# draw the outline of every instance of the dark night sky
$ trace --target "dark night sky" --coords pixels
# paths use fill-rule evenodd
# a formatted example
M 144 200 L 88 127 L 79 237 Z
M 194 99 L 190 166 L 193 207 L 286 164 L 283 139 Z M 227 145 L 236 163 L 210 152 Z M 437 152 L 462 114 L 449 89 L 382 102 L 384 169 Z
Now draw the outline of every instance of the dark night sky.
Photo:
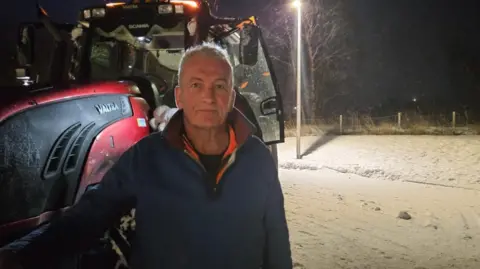
M 355 38 L 360 51 L 360 59 L 363 81 L 367 83 L 369 88 L 388 88 L 392 91 L 402 92 L 406 96 L 411 96 L 423 90 L 427 92 L 445 96 L 453 92 L 449 74 L 449 48 L 456 43 L 461 45 L 462 49 L 472 56 L 477 55 L 480 51 L 479 32 L 479 20 L 474 18 L 480 11 L 478 1 L 376 1 L 377 5 L 366 5 L 374 1 L 349 1 L 355 3 L 351 7 L 356 17 Z
M 476 71 L 476 75 L 480 77 L 480 18 L 475 18 L 480 12 L 480 1 L 469 0 L 347 0 L 346 9 L 357 53 L 355 64 L 356 80 L 353 82 L 358 99 L 366 103 L 376 103 L 387 97 L 408 99 L 423 94 L 436 97 L 447 97 L 455 96 L 466 87 L 459 84 L 451 75 L 452 48 L 465 59 L 470 59 Z M 101 2 L 101 0 L 42 0 L 41 3 L 56 21 L 75 21 L 78 10 L 82 7 Z M 33 20 L 35 13 L 35 0 L 16 0 L 0 11 L 3 25 L 14 25 L 17 21 Z M 258 15 L 261 19 L 263 14 L 255 13 L 268 3 L 276 0 L 218 0 L 220 5 L 220 13 L 238 16 Z M 267 20 L 262 23 L 272 23 Z M 480 87 L 475 91 L 480 92 Z

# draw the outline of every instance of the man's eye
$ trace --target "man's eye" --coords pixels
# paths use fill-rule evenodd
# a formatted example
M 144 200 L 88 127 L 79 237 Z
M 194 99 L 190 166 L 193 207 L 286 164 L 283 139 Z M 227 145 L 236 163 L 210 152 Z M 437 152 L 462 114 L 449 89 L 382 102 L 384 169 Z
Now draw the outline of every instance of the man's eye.
M 221 84 L 217 84 L 215 87 L 216 89 L 221 90 L 225 89 L 227 87 L 225 85 Z
M 191 86 L 191 88 L 199 88 L 200 87 L 200 83 L 192 83 Z

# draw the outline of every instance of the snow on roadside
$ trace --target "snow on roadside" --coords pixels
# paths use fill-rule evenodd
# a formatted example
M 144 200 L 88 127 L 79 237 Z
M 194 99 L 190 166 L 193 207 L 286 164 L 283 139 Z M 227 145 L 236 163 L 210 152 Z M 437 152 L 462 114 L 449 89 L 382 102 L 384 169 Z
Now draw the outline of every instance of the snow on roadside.
M 302 152 L 308 151 L 311 145 L 318 144 L 319 146 L 300 160 L 296 160 L 296 145 L 295 138 L 287 138 L 285 143 L 279 145 L 279 167 L 285 169 L 310 170 L 317 170 L 325 168 L 344 173 L 350 173 L 371 178 L 419 182 L 423 183 L 475 189 L 480 190 L 480 136 L 325 136 L 323 137 L 302 137 Z

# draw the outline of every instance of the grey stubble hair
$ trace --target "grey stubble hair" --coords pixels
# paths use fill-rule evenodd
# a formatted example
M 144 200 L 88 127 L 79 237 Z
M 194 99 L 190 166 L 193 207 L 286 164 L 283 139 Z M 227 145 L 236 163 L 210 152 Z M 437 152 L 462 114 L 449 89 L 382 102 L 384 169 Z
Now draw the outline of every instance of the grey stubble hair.
M 179 86 L 183 73 L 183 68 L 186 63 L 194 56 L 198 55 L 202 55 L 220 60 L 228 64 L 230 68 L 231 78 L 231 82 L 234 86 L 234 81 L 233 66 L 230 60 L 230 56 L 226 50 L 220 46 L 212 42 L 205 42 L 201 44 L 193 46 L 187 49 L 183 55 L 179 63 L 178 74 L 178 80 L 177 82 Z

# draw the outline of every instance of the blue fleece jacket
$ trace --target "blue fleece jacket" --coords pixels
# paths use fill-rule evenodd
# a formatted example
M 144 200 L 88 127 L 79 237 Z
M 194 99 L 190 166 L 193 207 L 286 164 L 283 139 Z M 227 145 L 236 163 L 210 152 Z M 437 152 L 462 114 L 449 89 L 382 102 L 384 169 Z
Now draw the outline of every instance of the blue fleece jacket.
M 290 245 L 282 191 L 273 159 L 267 147 L 257 138 L 251 135 L 250 126 L 241 114 L 236 111 L 231 116 L 238 147 L 229 157 L 229 165 L 214 191 L 207 183 L 205 171 L 198 162 L 186 153 L 182 139 L 182 112 L 177 113 L 168 124 L 163 134 L 157 133 L 145 138 L 126 152 L 106 175 L 98 188 L 85 194 L 76 205 L 69 210 L 57 221 L 8 246 L 27 264 L 34 260 L 36 264 L 84 247 L 100 236 L 117 220 L 124 214 L 135 208 L 136 230 L 131 249 L 130 267 L 134 269 L 278 269 L 292 269 Z

